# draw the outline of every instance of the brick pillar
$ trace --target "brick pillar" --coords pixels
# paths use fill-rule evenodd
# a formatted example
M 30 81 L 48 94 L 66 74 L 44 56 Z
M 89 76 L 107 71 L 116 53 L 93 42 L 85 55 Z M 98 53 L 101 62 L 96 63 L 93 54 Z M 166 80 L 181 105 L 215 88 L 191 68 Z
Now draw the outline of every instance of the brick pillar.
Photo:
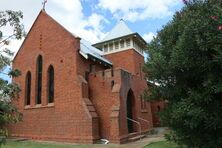
M 120 124 L 119 119 L 119 107 L 113 107 L 111 112 L 110 119 L 111 123 L 110 124 L 110 141 L 114 143 L 120 143 L 120 127 L 119 122 Z

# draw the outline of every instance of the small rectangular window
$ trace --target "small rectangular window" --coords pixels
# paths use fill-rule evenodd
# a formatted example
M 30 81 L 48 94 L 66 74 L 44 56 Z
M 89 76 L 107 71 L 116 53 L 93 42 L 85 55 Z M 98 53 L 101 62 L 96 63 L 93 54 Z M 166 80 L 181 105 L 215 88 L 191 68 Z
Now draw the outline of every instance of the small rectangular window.
M 113 49 L 113 43 L 110 43 L 109 46 L 109 50 L 112 51 Z
M 124 48 L 124 40 L 121 40 L 120 43 L 120 47 L 123 48 Z
M 119 42 L 115 42 L 115 49 L 119 49 Z
M 141 109 L 143 109 L 143 99 L 141 94 L 140 98 L 141 104 Z
M 108 45 L 104 45 L 104 52 L 108 52 Z
M 126 46 L 129 47 L 131 45 L 130 40 L 131 39 L 127 39 L 126 42 Z
M 141 109 L 145 109 L 146 107 L 146 101 L 143 96 L 143 95 L 140 96 L 141 104 Z

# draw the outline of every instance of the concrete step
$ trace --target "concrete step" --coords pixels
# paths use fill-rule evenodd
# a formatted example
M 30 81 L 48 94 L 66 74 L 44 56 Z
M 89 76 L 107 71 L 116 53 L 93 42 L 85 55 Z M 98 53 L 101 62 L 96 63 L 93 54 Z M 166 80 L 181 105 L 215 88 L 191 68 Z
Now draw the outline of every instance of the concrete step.
M 141 139 L 147 136 L 145 135 L 138 135 L 130 138 L 128 138 L 128 142 L 133 142 Z
M 134 133 L 130 133 L 128 134 L 128 138 L 131 138 L 139 135 L 139 132 L 132 132 Z

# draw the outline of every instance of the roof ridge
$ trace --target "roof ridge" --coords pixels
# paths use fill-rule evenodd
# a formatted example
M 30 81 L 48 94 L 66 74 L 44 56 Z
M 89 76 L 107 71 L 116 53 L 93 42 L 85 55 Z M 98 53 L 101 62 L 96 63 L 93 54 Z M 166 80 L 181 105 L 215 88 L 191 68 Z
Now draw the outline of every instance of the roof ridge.
M 121 18 L 119 21 L 114 27 L 103 40 L 100 41 L 102 42 L 107 41 L 113 39 L 128 35 L 134 33 L 128 26 L 125 21 Z

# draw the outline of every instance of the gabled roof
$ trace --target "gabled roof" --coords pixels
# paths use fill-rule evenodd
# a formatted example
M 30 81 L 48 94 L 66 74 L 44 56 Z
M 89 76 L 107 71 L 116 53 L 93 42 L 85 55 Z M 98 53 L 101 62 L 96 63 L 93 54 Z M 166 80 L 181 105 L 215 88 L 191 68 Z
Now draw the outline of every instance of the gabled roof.
M 110 41 L 116 40 L 128 37 L 132 37 L 132 36 L 136 38 L 141 42 L 144 47 L 145 45 L 146 47 L 147 43 L 137 32 L 133 32 L 127 25 L 124 21 L 122 18 L 117 24 L 108 34 L 104 39 L 97 43 L 96 43 L 92 45 L 98 48 L 100 48 L 101 45 Z
M 80 49 L 79 53 L 85 58 L 87 59 L 91 58 L 92 60 L 96 60 L 103 63 L 108 66 L 111 66 L 112 64 L 112 63 L 103 57 L 103 52 L 92 46 L 91 43 L 83 39 L 81 39 L 80 42 Z
M 87 59 L 89 59 L 89 57 L 94 60 L 98 61 L 100 63 L 104 63 L 104 65 L 111 66 L 112 64 L 111 62 L 106 59 L 102 56 L 103 54 L 103 52 L 96 48 L 90 45 L 92 44 L 83 39 L 81 39 L 80 42 L 80 51 L 79 51 L 81 55 L 85 57 Z M 53 20 L 58 25 L 61 27 L 72 36 L 75 38 L 79 38 L 79 37 L 75 35 L 68 30 L 55 20 L 43 10 L 41 10 L 38 15 L 29 31 L 25 39 L 20 47 L 18 52 L 16 54 L 13 60 L 15 60 L 15 59 L 20 51 L 20 50 L 25 42 L 26 42 L 26 40 L 33 28 L 35 23 L 36 23 L 40 16 L 44 14 L 45 15 L 49 18 Z
M 25 38 L 16 54 L 15 55 L 13 59 L 13 62 L 15 60 L 21 49 L 25 43 L 27 39 L 28 38 L 30 33 L 31 33 L 33 29 L 35 24 L 36 24 L 38 20 L 41 16 L 41 15 L 45 15 L 50 19 L 54 21 L 55 23 L 61 27 L 68 33 L 75 38 L 79 36 L 76 36 L 73 34 L 63 26 L 59 23 L 53 18 L 49 15 L 47 14 L 45 10 L 42 9 L 42 11 L 41 9 L 38 15 L 33 23 L 26 36 L 25 37 Z
M 129 35 L 134 33 L 136 32 L 134 32 L 127 26 L 125 22 L 121 19 L 117 24 L 108 34 L 101 42 L 107 41 L 110 40 L 121 37 Z

